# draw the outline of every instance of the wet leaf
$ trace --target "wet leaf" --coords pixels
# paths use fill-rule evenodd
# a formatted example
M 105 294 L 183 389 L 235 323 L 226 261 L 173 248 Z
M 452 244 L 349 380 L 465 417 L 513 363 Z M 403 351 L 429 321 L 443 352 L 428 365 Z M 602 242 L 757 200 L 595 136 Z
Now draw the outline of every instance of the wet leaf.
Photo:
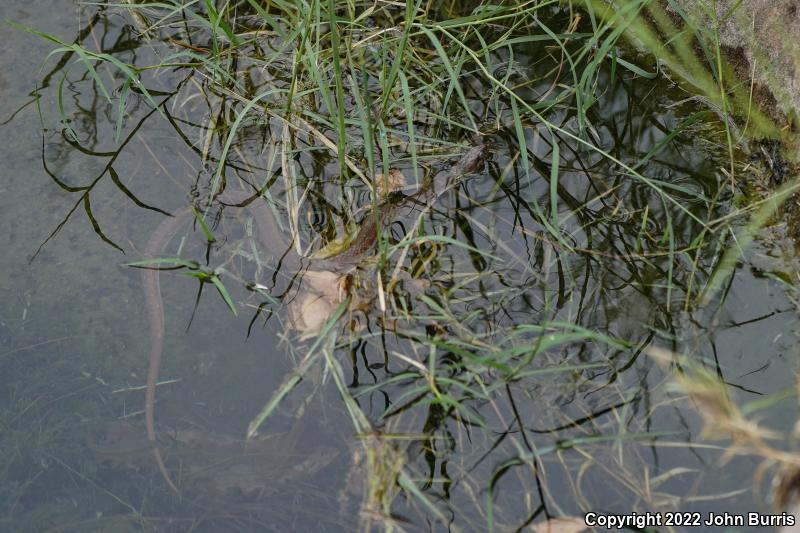
M 380 198 L 384 198 L 394 191 L 398 191 L 404 189 L 407 184 L 407 181 L 403 173 L 398 169 L 390 169 L 388 173 L 377 173 L 375 176 L 374 181 L 377 193 Z
M 211 243 L 217 242 L 212 232 L 208 226 L 200 213 L 192 205 L 191 210 L 199 224 L 208 242 Z
M 178 258 L 160 258 L 156 259 L 150 259 L 132 262 L 124 263 L 125 266 L 137 268 L 148 268 L 160 270 L 172 270 L 182 268 L 187 268 L 191 270 L 196 270 L 200 268 L 200 265 L 196 261 L 186 260 Z
M 231 297 L 224 285 L 217 275 L 215 275 L 210 278 L 211 283 L 215 286 L 225 302 L 228 307 L 234 315 L 234 316 L 238 316 L 235 306 Z
M 343 280 L 342 275 L 329 271 L 308 271 L 303 275 L 301 291 L 291 304 L 289 308 L 289 316 L 292 328 L 300 332 L 300 340 L 304 340 L 318 335 L 342 300 L 344 291 L 340 288 Z
M 357 233 L 354 232 L 338 237 L 327 244 L 322 248 L 314 253 L 311 257 L 313 259 L 324 259 L 340 255 L 349 249 L 356 234 Z

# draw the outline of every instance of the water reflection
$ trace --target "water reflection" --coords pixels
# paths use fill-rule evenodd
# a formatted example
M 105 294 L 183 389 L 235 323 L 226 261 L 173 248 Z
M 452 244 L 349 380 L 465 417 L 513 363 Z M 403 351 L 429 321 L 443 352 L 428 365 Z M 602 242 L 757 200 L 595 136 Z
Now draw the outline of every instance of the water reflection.
M 186 380 L 178 392 L 159 386 L 158 419 L 166 466 L 184 497 L 169 499 L 149 452 L 132 383 L 121 402 L 103 387 L 100 401 L 83 401 L 97 427 L 89 444 L 80 435 L 62 433 L 79 468 L 63 461 L 62 475 L 40 487 L 35 476 L 11 468 L 8 479 L 32 484 L 43 494 L 64 495 L 71 481 L 91 490 L 103 522 L 170 530 L 284 530 L 290 527 L 365 528 L 390 522 L 413 528 L 435 519 L 463 529 L 489 524 L 514 530 L 544 518 L 581 515 L 582 511 L 733 510 L 757 505 L 748 487 L 755 462 L 744 458 L 718 468 L 722 450 L 699 439 L 699 417 L 664 386 L 674 369 L 659 367 L 645 352 L 652 345 L 698 357 L 744 396 L 764 394 L 792 384 L 780 354 L 792 355 L 793 308 L 772 284 L 740 268 L 715 306 L 699 312 L 691 305 L 717 263 L 725 240 L 705 222 L 722 215 L 733 194 L 719 168 L 727 156 L 712 144 L 723 132 L 698 108 L 671 105 L 679 97 L 648 80 L 600 74 L 597 84 L 606 88 L 581 125 L 571 104 L 550 89 L 559 84 L 559 58 L 527 44 L 495 50 L 486 61 L 499 66 L 513 60 L 521 67 L 494 72 L 525 102 L 535 102 L 555 129 L 528 118 L 520 132 L 511 120 L 517 102 L 504 92 L 486 96 L 478 71 L 463 74 L 469 102 L 495 147 L 493 160 L 423 207 L 402 202 L 380 237 L 383 253 L 359 266 L 345 284 L 309 268 L 309 256 L 339 236 L 363 229 L 378 202 L 370 191 L 368 147 L 385 146 L 386 160 L 418 187 L 452 166 L 475 140 L 440 121 L 444 103 L 429 96 L 415 106 L 418 142 L 411 154 L 402 107 L 390 105 L 379 117 L 385 137 L 366 141 L 357 126 L 349 126 L 351 176 L 341 178 L 328 107 L 317 93 L 297 87 L 299 104 L 308 111 L 287 117 L 276 111 L 295 84 L 290 63 L 265 61 L 288 43 L 272 35 L 230 52 L 235 78 L 198 68 L 142 70 L 146 93 L 115 78 L 116 105 L 125 94 L 123 126 L 91 73 L 70 66 L 76 58 L 66 53 L 42 78 L 40 93 L 50 95 L 54 79 L 63 77 L 68 97 L 59 132 L 45 132 L 41 165 L 68 208 L 36 253 L 46 253 L 69 223 L 84 223 L 108 246 L 138 260 L 164 216 L 184 217 L 155 254 L 192 263 L 182 273 L 215 275 L 245 318 L 232 319 L 209 276 L 204 284 L 161 273 L 167 309 L 167 374 Z M 130 18 L 98 12 L 75 36 L 78 42 L 140 67 L 172 53 L 177 64 L 217 46 L 208 29 L 184 20 L 174 34 L 134 38 Z M 287 306 L 327 291 L 339 298 L 316 319 L 326 339 L 301 342 L 288 326 Z M 269 445 L 239 437 L 262 405 L 287 394 L 258 430 Z M 365 85 L 375 92 L 382 59 L 375 52 L 365 64 Z M 341 307 L 361 289 L 371 291 L 368 306 Z M 127 366 L 144 368 L 144 350 L 122 354 Z M 263 347 L 252 352 L 240 347 L 246 331 Z M 30 495 L 25 520 L 47 504 Z M 583 127 L 587 140 L 613 159 L 574 140 Z M 243 101 L 267 94 L 246 116 Z M 92 275 L 112 279 L 125 274 L 109 268 Z M 141 316 L 141 297 L 134 297 L 129 316 Z M 559 179 L 549 180 L 557 145 Z M 99 365 L 89 350 L 85 365 Z M 338 397 L 336 383 L 353 397 Z

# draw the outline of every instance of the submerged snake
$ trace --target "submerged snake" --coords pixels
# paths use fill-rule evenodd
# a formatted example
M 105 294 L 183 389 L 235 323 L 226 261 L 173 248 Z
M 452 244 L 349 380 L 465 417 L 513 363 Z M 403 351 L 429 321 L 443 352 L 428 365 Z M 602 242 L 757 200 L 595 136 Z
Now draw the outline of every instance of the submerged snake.
M 159 268 L 144 268 L 142 272 L 142 281 L 150 335 L 150 350 L 144 410 L 147 436 L 152 448 L 154 457 L 160 472 L 172 491 L 178 495 L 180 492 L 169 476 L 156 441 L 154 420 L 155 396 L 163 352 L 165 333 L 164 309 L 160 291 Z M 161 223 L 152 234 L 144 250 L 145 259 L 154 259 L 159 257 L 180 228 L 193 216 L 192 207 L 185 207 Z M 279 238 L 271 211 L 261 202 L 251 202 L 248 206 L 256 221 L 259 235 L 263 244 L 267 246 L 273 245 Z
M 396 209 L 403 205 L 423 205 L 429 209 L 438 199 L 460 176 L 479 170 L 489 156 L 490 148 L 487 144 L 480 144 L 470 149 L 452 168 L 438 174 L 414 194 L 392 201 L 388 200 L 379 205 L 376 212 L 367 215 L 350 246 L 340 254 L 316 262 L 335 269 L 355 264 L 372 251 L 376 243 L 380 228 L 386 225 Z M 164 309 L 161 297 L 158 268 L 144 268 L 141 273 L 150 334 L 150 350 L 144 410 L 147 436 L 160 473 L 174 494 L 181 494 L 168 473 L 156 441 L 154 417 L 156 388 L 162 359 L 165 335 Z M 186 207 L 161 223 L 152 234 L 144 250 L 145 259 L 158 258 L 183 224 L 193 215 L 191 207 Z M 259 197 L 255 196 L 240 202 L 230 202 L 241 206 L 245 203 L 255 219 L 260 240 L 266 249 L 283 242 L 272 213 Z

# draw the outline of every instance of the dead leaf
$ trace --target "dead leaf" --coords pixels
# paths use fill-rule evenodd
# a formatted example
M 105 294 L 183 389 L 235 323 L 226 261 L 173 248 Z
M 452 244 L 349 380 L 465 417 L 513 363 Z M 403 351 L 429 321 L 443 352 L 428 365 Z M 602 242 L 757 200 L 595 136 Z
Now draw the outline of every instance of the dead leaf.
M 376 174 L 374 181 L 376 185 L 377 193 L 380 198 L 384 198 L 392 192 L 402 190 L 406 185 L 406 180 L 404 175 L 399 169 L 390 169 L 387 174 L 381 173 Z
M 300 340 L 305 340 L 319 334 L 335 310 L 343 299 L 342 281 L 344 276 L 328 271 L 309 271 L 303 274 L 301 291 L 289 306 L 289 317 L 292 328 L 300 332 Z
M 332 301 L 336 301 L 337 305 L 341 301 L 340 294 L 340 288 L 343 275 L 335 272 L 324 270 L 308 270 L 303 274 L 302 281 L 302 289 L 307 292 L 313 292 L 323 296 Z

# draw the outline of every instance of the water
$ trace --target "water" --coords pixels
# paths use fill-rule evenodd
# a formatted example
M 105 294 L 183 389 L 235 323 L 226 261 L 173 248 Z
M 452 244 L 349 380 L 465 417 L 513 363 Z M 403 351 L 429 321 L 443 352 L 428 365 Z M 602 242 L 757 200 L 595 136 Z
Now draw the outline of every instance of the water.
M 550 516 L 582 516 L 583 512 L 771 511 L 764 495 L 768 480 L 751 489 L 760 460 L 749 456 L 722 461 L 727 441 L 703 438 L 697 411 L 667 385 L 675 370 L 661 367 L 644 348 L 663 347 L 706 362 L 741 404 L 794 386 L 796 309 L 776 275 L 794 268 L 778 227 L 752 248 L 723 292 L 706 310 L 685 310 L 685 300 L 706 282 L 721 250 L 714 243 L 695 251 L 702 220 L 726 214 L 735 198 L 721 169 L 727 167 L 723 128 L 711 115 L 689 127 L 639 171 L 669 188 L 673 202 L 558 132 L 561 160 L 557 205 L 564 243 L 559 243 L 536 212 L 550 212 L 549 171 L 553 134 L 537 123 L 525 128 L 531 173 L 524 173 L 506 99 L 486 106 L 468 94 L 482 118 L 500 125 L 491 137 L 498 147 L 491 163 L 441 199 L 425 227 L 493 255 L 428 243 L 405 261 L 428 283 L 427 299 L 389 298 L 385 316 L 369 305 L 352 315 L 364 329 L 341 333 L 335 351 L 344 383 L 377 431 L 358 436 L 330 369 L 324 372 L 321 360 L 260 430 L 267 439 L 252 462 L 243 440 L 246 427 L 309 351 L 313 341 L 298 342 L 279 298 L 289 301 L 306 281 L 286 264 L 273 270 L 287 243 L 261 244 L 255 210 L 214 204 L 209 212 L 217 241 L 209 246 L 198 226 L 186 224 L 163 252 L 217 269 L 239 312 L 234 317 L 213 286 L 174 272 L 161 274 L 167 333 L 156 411 L 157 428 L 171 473 L 185 490 L 182 500 L 171 496 L 148 451 L 142 413 L 150 341 L 139 271 L 123 264 L 137 259 L 164 214 L 134 204 L 125 190 L 145 205 L 177 214 L 191 200 L 208 197 L 223 139 L 204 128 L 230 100 L 181 69 L 144 77 L 165 114 L 153 113 L 142 95 L 131 94 L 120 142 L 115 142 L 116 114 L 72 57 L 64 105 L 79 142 L 71 141 L 60 124 L 55 88 L 65 71 L 52 59 L 39 70 L 51 44 L 7 26 L 2 89 L 4 97 L 2 211 L 4 220 L 0 316 L 2 495 L 2 527 L 13 531 L 190 531 L 351 530 L 384 512 L 413 530 L 437 518 L 463 530 L 515 529 Z M 588 113 L 598 145 L 622 162 L 635 166 L 671 129 L 702 108 L 675 104 L 685 95 L 643 79 L 603 77 L 604 97 Z M 355 179 L 339 185 L 337 158 L 306 131 L 291 156 L 305 202 L 294 220 L 307 246 L 332 237 L 347 207 L 370 205 L 367 189 Z M 155 62 L 169 47 L 136 41 L 125 17 L 71 5 L 68 18 L 50 2 L 0 7 L 4 17 L 72 41 L 80 31 L 85 47 L 102 45 L 123 60 L 141 65 Z M 229 154 L 228 185 L 234 190 L 246 179 L 283 202 L 291 201 L 281 174 L 281 121 L 244 122 Z M 521 69 L 508 77 L 520 97 L 533 101 L 553 80 L 525 84 L 550 70 L 538 46 L 519 46 L 514 56 Z M 636 348 L 621 348 L 598 338 L 541 346 L 541 325 L 567 322 L 630 341 Z M 758 413 L 763 426 L 785 430 L 796 422 L 791 398 Z M 256 86 L 286 83 L 284 69 L 262 70 L 240 58 Z M 451 147 L 445 154 L 422 157 L 431 174 L 452 164 L 461 152 Z M 555 106 L 547 119 L 575 132 L 578 120 L 567 106 Z M 435 389 L 458 399 L 458 407 L 439 399 L 424 376 L 432 363 L 443 369 Z M 488 368 L 480 361 L 487 353 L 511 368 L 531 358 L 506 386 L 501 366 Z M 391 230 L 397 239 L 414 224 L 417 214 L 404 206 Z M 399 492 L 393 481 L 399 473 L 403 483 L 413 483 L 431 505 Z M 406 151 L 395 145 L 392 154 L 411 182 L 415 173 Z M 41 124 L 28 92 L 41 84 Z M 673 230 L 674 263 L 664 251 L 668 220 Z M 434 122 L 419 131 L 433 138 L 448 132 Z M 254 280 L 268 287 L 263 294 L 246 290 Z M 279 210 L 284 236 L 291 216 Z M 389 483 L 367 485 L 368 473 Z M 385 499 L 362 504 L 383 489 Z M 499 64 L 508 57 L 502 49 L 492 58 Z

